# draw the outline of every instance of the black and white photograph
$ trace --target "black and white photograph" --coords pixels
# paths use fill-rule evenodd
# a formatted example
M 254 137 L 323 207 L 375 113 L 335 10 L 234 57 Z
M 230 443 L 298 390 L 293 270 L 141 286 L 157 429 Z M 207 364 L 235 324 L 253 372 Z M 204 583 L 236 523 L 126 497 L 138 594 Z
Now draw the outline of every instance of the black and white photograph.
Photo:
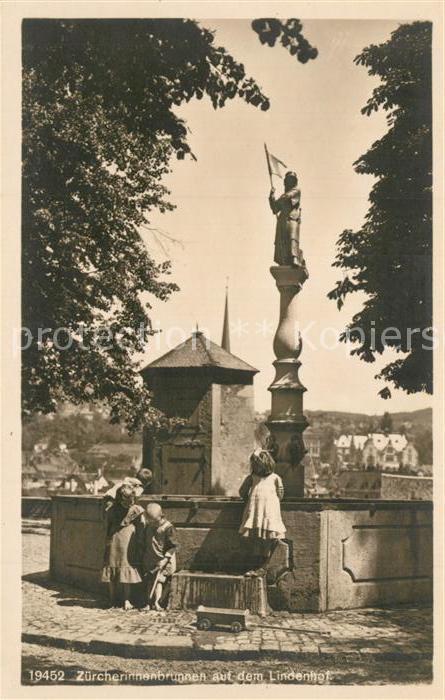
M 442 623 L 437 606 L 443 601 L 442 526 L 437 509 L 443 505 L 443 178 L 443 50 L 443 8 L 433 2 L 361 3 L 208 3 L 4 3 L 17 36 L 17 143 L 20 149 L 16 189 L 4 190 L 4 205 L 17 198 L 18 224 L 4 229 L 17 254 L 5 246 L 6 280 L 15 278 L 16 290 L 3 293 L 4 304 L 19 314 L 4 333 L 8 368 L 4 374 L 5 448 L 12 448 L 22 464 L 4 463 L 3 498 L 15 504 L 17 544 L 3 555 L 5 579 L 16 561 L 19 573 L 13 597 L 20 619 L 20 664 L 12 697 L 32 697 L 32 692 L 71 692 L 144 689 L 154 698 L 168 687 L 195 697 L 194 690 L 280 693 L 293 688 L 293 698 L 344 686 L 367 698 L 371 687 L 397 697 L 443 697 Z M 15 410 L 12 366 L 17 366 L 17 416 Z

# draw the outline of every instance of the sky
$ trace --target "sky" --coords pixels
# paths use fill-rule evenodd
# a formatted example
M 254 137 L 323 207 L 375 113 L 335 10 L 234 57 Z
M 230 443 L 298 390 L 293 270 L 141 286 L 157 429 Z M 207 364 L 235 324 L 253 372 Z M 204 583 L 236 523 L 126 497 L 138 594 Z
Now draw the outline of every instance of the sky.
M 237 99 L 227 102 L 223 109 L 214 110 L 209 100 L 193 101 L 177 110 L 190 130 L 189 143 L 197 160 L 173 161 L 171 175 L 165 180 L 177 209 L 166 214 L 152 213 L 149 225 L 168 233 L 181 243 L 168 245 L 167 256 L 148 231 L 143 235 L 157 260 L 172 259 L 172 278 L 181 288 L 166 303 L 154 300 L 151 315 L 154 327 L 163 330 L 150 343 L 141 363 L 147 364 L 187 338 L 197 325 L 213 342 L 221 342 L 226 279 L 228 283 L 231 330 L 231 352 L 260 370 L 255 379 L 255 405 L 258 412 L 270 409 L 270 394 L 267 389 L 274 377 L 272 341 L 278 323 L 279 295 L 269 271 L 273 261 L 275 219 L 267 204 L 270 185 L 263 145 L 298 174 L 302 200 L 300 242 L 310 275 L 299 295 L 299 322 L 304 339 L 300 377 L 307 390 L 304 399 L 305 409 L 376 413 L 414 410 L 431 406 L 431 396 L 392 390 L 392 398 L 386 401 L 377 396 L 384 383 L 373 378 L 394 355 L 388 352 L 371 365 L 349 355 L 349 349 L 336 339 L 345 325 L 360 308 L 364 298 L 355 293 L 340 311 L 326 296 L 343 273 L 332 267 L 338 235 L 346 228 L 357 230 L 363 223 L 374 178 L 354 173 L 353 164 L 387 129 L 384 113 L 367 117 L 359 113 L 378 81 L 362 67 L 354 65 L 353 59 L 368 44 L 384 42 L 400 23 L 383 20 L 304 20 L 304 35 L 319 52 L 318 58 L 302 65 L 278 44 L 272 48 L 261 45 L 248 20 L 203 20 L 201 24 L 215 31 L 215 43 L 223 46 L 241 63 L 270 99 L 271 107 L 266 113 Z

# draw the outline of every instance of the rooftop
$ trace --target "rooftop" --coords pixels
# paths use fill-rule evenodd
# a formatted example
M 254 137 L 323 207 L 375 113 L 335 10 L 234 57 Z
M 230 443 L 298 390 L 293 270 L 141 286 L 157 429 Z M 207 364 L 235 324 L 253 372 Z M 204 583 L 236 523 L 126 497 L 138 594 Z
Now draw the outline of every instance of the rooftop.
M 343 434 L 333 442 L 339 448 L 350 448 L 352 443 L 356 449 L 363 450 L 365 444 L 369 441 L 375 446 L 378 451 L 382 451 L 389 445 L 393 447 L 396 452 L 400 452 L 407 446 L 408 442 L 405 435 L 392 433 L 390 434 L 376 433 L 372 433 L 367 435 L 347 435 Z
M 335 445 L 340 448 L 350 448 L 352 444 L 355 449 L 362 450 L 369 436 L 365 435 L 341 435 L 338 439 L 334 441 Z
M 168 368 L 216 368 L 248 372 L 253 374 L 258 372 L 258 370 L 224 349 L 204 336 L 202 332 L 196 331 L 184 342 L 180 344 L 164 355 L 147 365 L 142 371 L 142 373 L 152 370 Z

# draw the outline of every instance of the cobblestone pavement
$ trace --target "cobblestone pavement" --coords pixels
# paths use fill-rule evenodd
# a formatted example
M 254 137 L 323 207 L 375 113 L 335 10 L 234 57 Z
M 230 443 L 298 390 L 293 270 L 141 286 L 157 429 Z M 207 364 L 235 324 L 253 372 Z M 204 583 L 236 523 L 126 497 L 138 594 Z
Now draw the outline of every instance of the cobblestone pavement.
M 38 647 L 40 656 L 48 648 L 61 650 L 74 655 L 84 654 L 131 659 L 158 659 L 174 661 L 175 670 L 180 662 L 198 660 L 210 663 L 215 660 L 239 662 L 250 658 L 258 660 L 267 658 L 282 662 L 308 663 L 319 668 L 327 664 L 394 661 L 412 667 L 419 666 L 430 669 L 432 654 L 432 614 L 429 608 L 368 609 L 340 611 L 321 614 L 274 613 L 266 618 L 251 617 L 248 630 L 237 634 L 220 630 L 201 632 L 196 629 L 194 613 L 179 611 L 155 612 L 112 610 L 106 609 L 104 601 L 76 588 L 50 581 L 47 570 L 48 564 L 49 532 L 39 525 L 38 535 L 30 526 L 23 536 L 24 553 L 23 576 L 23 641 L 29 654 Z M 398 682 L 411 682 L 400 677 Z

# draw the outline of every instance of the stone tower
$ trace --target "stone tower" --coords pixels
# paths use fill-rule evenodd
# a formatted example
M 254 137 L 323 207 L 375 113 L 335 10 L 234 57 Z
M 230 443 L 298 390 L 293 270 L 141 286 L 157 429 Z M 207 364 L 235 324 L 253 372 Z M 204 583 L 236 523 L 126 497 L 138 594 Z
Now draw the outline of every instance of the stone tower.
M 169 416 L 181 416 L 187 423 L 174 435 L 154 439 L 147 430 L 144 431 L 143 464 L 153 470 L 153 492 L 168 494 L 207 494 L 236 496 L 240 485 L 249 469 L 249 456 L 254 446 L 254 422 L 253 379 L 257 370 L 205 337 L 200 331 L 195 331 L 190 338 L 147 366 L 142 372 L 144 380 L 153 393 L 155 406 Z

